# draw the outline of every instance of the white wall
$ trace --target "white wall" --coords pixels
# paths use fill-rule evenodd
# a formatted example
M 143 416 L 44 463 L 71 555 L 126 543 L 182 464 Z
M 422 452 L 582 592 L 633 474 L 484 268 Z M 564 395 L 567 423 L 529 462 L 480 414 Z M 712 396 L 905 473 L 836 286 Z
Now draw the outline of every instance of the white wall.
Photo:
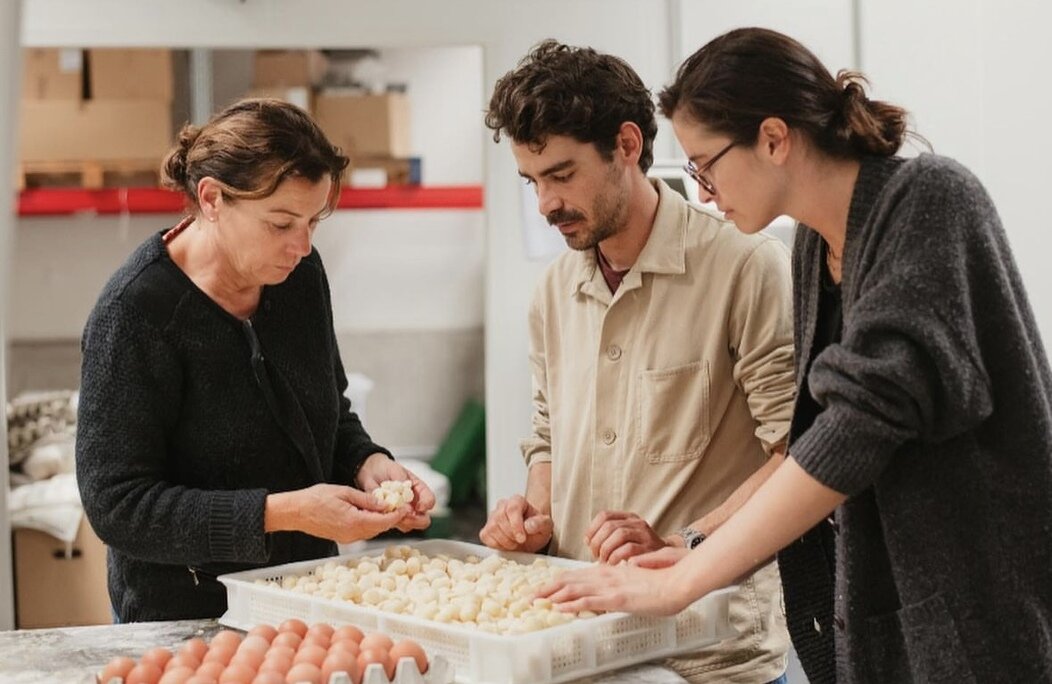
M 8 124 L 0 128 L 0 189 L 13 188 L 12 165 L 9 161 L 15 157 L 15 129 L 12 123 L 17 121 L 17 103 L 20 92 L 21 73 L 19 44 L 21 0 L 0 3 L 0 120 Z M 10 523 L 7 504 L 8 478 L 7 430 L 5 421 L 0 427 L 0 630 L 12 629 L 14 617 Z M 13 230 L 13 192 L 0 192 L 0 404 L 6 404 L 4 358 L 6 352 L 7 302 L 10 256 L 10 241 Z
M 976 173 L 990 192 L 998 208 L 1033 307 L 1046 350 L 1052 342 L 1052 273 L 1046 264 L 1052 251 L 1052 232 L 1048 231 L 1045 202 L 1052 187 L 1052 140 L 1044 133 L 1052 106 L 1052 94 L 1046 86 L 1052 62 L 1052 46 L 1045 35 L 1052 20 L 1052 4 L 1032 0 L 1004 3 L 993 0 L 932 0 L 923 4 L 900 0 L 866 0 L 862 3 L 863 67 L 872 77 L 876 94 L 903 105 L 913 113 L 916 129 L 931 141 L 936 152 L 956 158 Z
M 806 45 L 835 73 L 837 69 L 854 67 L 853 6 L 849 0 L 795 0 L 791 3 L 773 3 L 768 0 L 737 0 L 732 3 L 689 0 L 677 0 L 681 17 L 679 28 L 680 52 L 672 68 L 677 68 L 682 61 L 710 40 L 732 29 L 751 26 L 758 26 L 786 33 Z
M 483 214 L 476 210 L 352 211 L 339 211 L 321 223 L 314 241 L 325 261 L 334 294 L 334 315 L 338 334 L 386 330 L 463 329 L 481 327 L 483 318 L 482 272 L 484 259 Z M 24 218 L 18 221 L 12 260 L 8 340 L 78 340 L 86 319 L 108 277 L 149 234 L 176 223 L 178 215 L 91 216 L 83 215 L 45 218 Z
M 483 140 L 478 134 L 483 103 L 483 50 L 477 45 L 440 47 L 388 49 L 379 50 L 388 81 L 406 83 L 410 99 L 411 145 L 413 155 L 423 158 L 423 176 L 426 183 L 432 185 L 479 185 L 483 179 Z

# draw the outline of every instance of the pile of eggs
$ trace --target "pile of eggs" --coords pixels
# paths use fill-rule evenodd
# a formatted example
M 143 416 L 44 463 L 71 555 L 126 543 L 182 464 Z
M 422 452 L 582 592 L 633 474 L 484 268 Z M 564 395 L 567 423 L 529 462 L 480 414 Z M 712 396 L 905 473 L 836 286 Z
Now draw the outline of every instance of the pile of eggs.
M 393 511 L 412 502 L 415 497 L 410 480 L 401 481 L 395 480 L 383 481 L 380 486 L 372 490 L 371 494 L 380 504 L 384 505 L 387 511 Z
M 594 617 L 595 613 L 584 611 L 575 615 L 557 610 L 549 599 L 534 598 L 539 588 L 552 581 L 560 569 L 550 565 L 546 559 L 538 558 L 529 566 L 494 555 L 482 559 L 473 555 L 460 560 L 443 554 L 431 558 L 410 546 L 390 546 L 380 556 L 364 556 L 345 563 L 329 561 L 302 575 L 291 574 L 275 579 L 258 579 L 255 583 L 326 599 L 347 601 L 357 605 L 438 622 L 460 625 L 494 634 L 521 634 L 564 624 L 578 617 Z
M 122 656 L 111 660 L 99 675 L 99 684 L 110 684 L 115 677 L 127 684 L 326 684 L 339 680 L 361 684 L 368 668 L 381 668 L 387 680 L 393 680 L 400 661 L 408 657 L 419 674 L 427 673 L 429 666 L 427 655 L 420 645 L 408 639 L 395 643 L 390 637 L 379 633 L 366 634 L 351 625 L 335 628 L 322 622 L 309 627 L 301 620 L 291 618 L 277 628 L 267 625 L 256 626 L 243 638 L 238 632 L 227 630 L 218 632 L 208 644 L 198 638 L 188 640 L 174 654 L 166 648 L 152 648 L 138 661 Z

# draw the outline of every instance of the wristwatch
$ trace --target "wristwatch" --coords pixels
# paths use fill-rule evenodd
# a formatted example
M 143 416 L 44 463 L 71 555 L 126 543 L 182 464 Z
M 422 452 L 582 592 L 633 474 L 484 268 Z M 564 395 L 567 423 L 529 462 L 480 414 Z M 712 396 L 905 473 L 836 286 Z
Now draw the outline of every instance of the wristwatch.
M 688 526 L 681 529 L 678 534 L 684 541 L 684 545 L 686 549 L 691 550 L 695 548 L 703 542 L 706 538 L 705 534 L 696 530 Z

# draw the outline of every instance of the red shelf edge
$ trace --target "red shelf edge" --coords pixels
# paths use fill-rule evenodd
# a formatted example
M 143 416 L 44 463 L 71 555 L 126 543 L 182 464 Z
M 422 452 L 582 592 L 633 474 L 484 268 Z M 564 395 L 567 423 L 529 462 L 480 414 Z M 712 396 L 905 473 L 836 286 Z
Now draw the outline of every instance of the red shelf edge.
M 49 216 L 79 213 L 108 214 L 121 214 L 179 213 L 185 209 L 184 201 L 180 193 L 158 188 L 115 188 L 92 190 L 76 188 L 43 188 L 22 191 L 17 198 L 18 216 Z M 344 188 L 338 207 L 341 209 L 481 209 L 483 205 L 483 188 L 479 186 L 391 186 L 383 188 Z

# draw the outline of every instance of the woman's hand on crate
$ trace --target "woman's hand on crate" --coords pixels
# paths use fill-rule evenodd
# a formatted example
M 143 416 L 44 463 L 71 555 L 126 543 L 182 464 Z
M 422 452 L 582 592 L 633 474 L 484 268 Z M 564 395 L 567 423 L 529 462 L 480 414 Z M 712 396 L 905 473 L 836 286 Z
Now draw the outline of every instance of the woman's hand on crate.
M 542 512 L 521 495 L 515 495 L 498 502 L 479 534 L 480 540 L 487 546 L 499 550 L 535 553 L 545 548 L 550 542 L 553 531 L 553 522 L 550 516 Z
M 598 564 L 588 568 L 564 571 L 552 583 L 538 590 L 537 597 L 549 599 L 560 611 L 576 613 L 583 611 L 601 612 L 622 611 L 643 615 L 664 616 L 676 614 L 688 606 L 692 599 L 681 589 L 687 585 L 678 577 L 679 569 L 675 566 L 655 570 L 642 568 L 625 562 L 617 565 Z

